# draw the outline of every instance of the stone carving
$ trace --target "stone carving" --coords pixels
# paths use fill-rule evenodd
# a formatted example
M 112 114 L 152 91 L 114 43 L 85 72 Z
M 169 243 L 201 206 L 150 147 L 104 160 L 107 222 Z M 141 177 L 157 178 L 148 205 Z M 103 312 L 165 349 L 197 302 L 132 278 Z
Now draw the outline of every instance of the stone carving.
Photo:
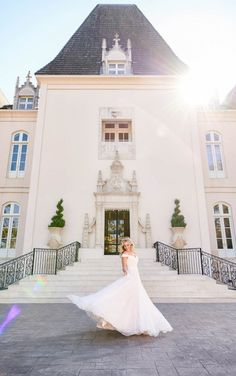
M 114 43 L 111 49 L 107 51 L 107 42 L 105 38 L 103 38 L 102 43 L 102 59 L 101 74 L 108 74 L 108 66 L 109 62 L 116 62 L 125 63 L 126 67 L 125 72 L 125 74 L 132 74 L 132 59 L 131 46 L 131 42 L 129 38 L 127 41 L 127 46 L 125 51 L 121 46 L 119 42 L 120 42 L 119 34 L 117 33 L 116 33 L 113 39 Z
M 89 218 L 88 213 L 85 213 L 84 222 L 82 238 L 82 248 L 89 248 L 89 232 L 90 234 L 93 230 L 94 225 L 95 227 L 96 221 L 94 217 L 90 225 L 89 222 Z
M 97 192 L 101 192 L 112 193 L 117 192 L 122 193 L 137 192 L 137 183 L 136 174 L 134 170 L 131 182 L 123 178 L 123 171 L 124 167 L 120 160 L 119 159 L 119 155 L 118 151 L 116 151 L 114 160 L 113 161 L 111 167 L 111 175 L 109 179 L 107 180 L 103 180 L 101 171 L 100 170 L 98 174 L 97 187 Z
M 138 221 L 141 228 L 141 230 L 145 235 L 145 247 L 147 248 L 151 248 L 153 244 L 152 242 L 151 229 L 150 218 L 150 214 L 148 213 L 146 214 L 145 225 L 142 222 L 140 218 L 139 217 L 139 221 Z
M 34 86 L 31 81 L 32 76 L 31 78 L 30 70 L 26 76 L 26 80 L 23 85 L 19 86 L 19 77 L 17 77 L 17 79 L 15 89 L 15 94 L 14 98 L 13 109 L 18 109 L 19 103 L 19 98 L 22 97 L 31 97 L 33 98 L 32 109 L 36 109 L 38 108 L 39 90 L 39 86 Z

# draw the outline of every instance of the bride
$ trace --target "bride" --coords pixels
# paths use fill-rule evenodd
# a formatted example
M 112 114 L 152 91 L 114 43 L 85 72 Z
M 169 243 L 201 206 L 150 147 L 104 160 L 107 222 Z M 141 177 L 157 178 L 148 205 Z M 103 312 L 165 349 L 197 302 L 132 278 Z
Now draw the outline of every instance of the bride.
M 165 333 L 173 330 L 170 324 L 152 302 L 143 286 L 138 269 L 138 256 L 135 254 L 133 241 L 129 238 L 124 238 L 121 243 L 120 249 L 122 264 L 122 268 L 124 276 L 118 279 L 95 293 L 85 296 L 67 295 L 68 298 L 81 309 L 86 311 L 89 316 L 97 322 L 97 328 L 116 330 L 126 336 L 143 334 L 153 336 L 157 336 L 161 332 Z

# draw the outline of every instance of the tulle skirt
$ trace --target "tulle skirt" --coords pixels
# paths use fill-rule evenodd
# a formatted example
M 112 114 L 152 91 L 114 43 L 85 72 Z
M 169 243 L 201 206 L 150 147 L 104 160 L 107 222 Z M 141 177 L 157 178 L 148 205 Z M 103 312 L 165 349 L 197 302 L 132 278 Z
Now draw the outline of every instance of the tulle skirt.
M 134 272 L 118 279 L 95 293 L 84 296 L 66 295 L 72 302 L 87 313 L 89 317 L 97 323 L 97 327 L 103 329 L 116 330 L 126 336 L 143 334 L 157 337 L 160 332 L 166 333 L 174 330 L 162 314 L 152 302 L 146 292 L 143 286 L 138 272 Z

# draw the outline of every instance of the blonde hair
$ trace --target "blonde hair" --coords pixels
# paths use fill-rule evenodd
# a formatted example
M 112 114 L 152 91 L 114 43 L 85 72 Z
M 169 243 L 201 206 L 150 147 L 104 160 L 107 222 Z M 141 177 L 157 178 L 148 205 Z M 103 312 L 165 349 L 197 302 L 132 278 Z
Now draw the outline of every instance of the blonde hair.
M 133 251 L 134 247 L 134 243 L 132 239 L 128 237 L 123 238 L 121 241 L 121 245 L 120 243 L 118 251 L 122 256 L 122 254 L 125 250 L 124 247 L 124 243 L 129 242 L 131 245 Z

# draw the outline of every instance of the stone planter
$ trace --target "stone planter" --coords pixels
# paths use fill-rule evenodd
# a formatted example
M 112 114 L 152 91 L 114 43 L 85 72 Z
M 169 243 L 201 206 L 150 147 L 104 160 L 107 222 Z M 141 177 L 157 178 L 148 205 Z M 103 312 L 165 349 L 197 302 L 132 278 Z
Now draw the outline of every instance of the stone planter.
M 185 227 L 171 227 L 172 233 L 172 241 L 171 246 L 177 249 L 182 249 L 187 244 L 184 238 L 183 233 L 185 229 Z
M 62 246 L 62 234 L 63 228 L 61 227 L 48 227 L 49 233 L 50 233 L 50 237 L 48 242 L 47 245 L 52 249 L 56 249 Z

